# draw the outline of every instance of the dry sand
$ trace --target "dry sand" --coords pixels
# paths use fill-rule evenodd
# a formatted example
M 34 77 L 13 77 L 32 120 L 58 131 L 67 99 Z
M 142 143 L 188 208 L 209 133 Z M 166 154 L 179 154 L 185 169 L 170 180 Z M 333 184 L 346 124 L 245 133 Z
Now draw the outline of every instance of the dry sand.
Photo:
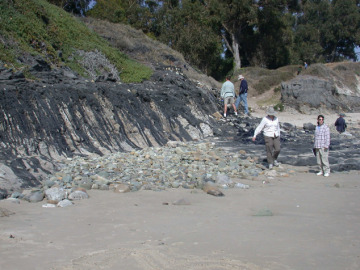
M 289 177 L 272 178 L 265 182 L 261 179 L 255 180 L 241 180 L 242 183 L 251 185 L 249 189 L 224 189 L 225 197 L 216 197 L 206 194 L 200 190 L 172 189 L 160 192 L 146 191 L 118 194 L 108 191 L 89 190 L 90 199 L 75 202 L 73 206 L 62 208 L 42 208 L 43 203 L 26 203 L 16 204 L 4 200 L 0 202 L 0 207 L 16 213 L 0 219 L 0 269 L 70 269 L 181 270 L 189 269 L 196 270 L 270 269 L 275 270 L 296 269 L 356 270 L 360 269 L 360 183 L 359 172 L 341 173 L 333 173 L 327 178 L 313 174 L 315 168 L 297 168 L 298 172 Z M 287 115 L 290 123 L 301 124 L 308 120 L 299 119 L 296 123 L 293 115 Z M 173 205 L 174 201 L 184 201 L 184 205 Z M 278 116 L 285 122 L 286 113 Z M 310 118 L 316 121 L 316 115 Z M 354 116 L 354 122 L 360 119 Z
M 360 269 L 360 195 L 359 176 L 358 172 L 334 174 L 327 178 L 316 176 L 312 173 L 301 172 L 291 177 L 272 179 L 268 182 L 245 180 L 241 182 L 251 185 L 249 189 L 224 189 L 225 197 L 215 197 L 198 190 L 175 189 L 159 192 L 147 191 L 119 194 L 108 191 L 89 191 L 90 199 L 75 202 L 75 205 L 64 208 L 43 208 L 41 203 L 26 203 L 16 204 L 0 200 L 0 207 L 13 211 L 14 215 L 0 218 L 0 269 L 125 269 L 129 270 L 184 269 L 309 269 Z M 174 205 L 173 201 L 184 200 L 188 205 Z

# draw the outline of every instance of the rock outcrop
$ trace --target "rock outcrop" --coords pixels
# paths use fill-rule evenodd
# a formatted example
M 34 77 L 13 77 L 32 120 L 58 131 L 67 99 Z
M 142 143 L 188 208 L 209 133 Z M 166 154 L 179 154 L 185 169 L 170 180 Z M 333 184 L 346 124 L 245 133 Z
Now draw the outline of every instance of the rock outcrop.
M 302 113 L 333 112 L 358 112 L 360 109 L 360 78 L 357 71 L 360 70 L 360 63 L 338 63 L 331 66 L 319 65 L 315 65 L 306 73 L 286 82 L 283 82 L 281 86 L 281 98 L 284 105 L 295 109 Z
M 89 81 L 68 70 L 52 69 L 41 61 L 29 71 L 36 80 L 27 80 L 22 72 L 15 72 L 2 66 L 0 70 L 0 100 L 1 112 L 0 119 L 1 153 L 0 190 L 9 190 L 39 185 L 40 181 L 56 167 L 54 160 L 92 153 L 102 155 L 117 151 L 127 151 L 146 147 L 163 145 L 170 140 L 186 141 L 202 139 L 213 134 L 214 118 L 210 115 L 217 111 L 216 100 L 212 93 L 189 80 L 178 68 L 158 66 L 150 80 L 140 84 L 128 84 L 104 80 L 97 82 Z

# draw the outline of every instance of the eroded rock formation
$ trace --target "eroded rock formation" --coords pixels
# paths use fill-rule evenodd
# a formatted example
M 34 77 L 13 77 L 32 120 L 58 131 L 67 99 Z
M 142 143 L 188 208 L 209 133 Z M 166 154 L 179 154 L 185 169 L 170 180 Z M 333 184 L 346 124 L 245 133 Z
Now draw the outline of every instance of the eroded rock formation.
M 26 80 L 22 72 L 15 73 L 4 67 L 0 67 L 0 104 L 1 108 L 0 123 L 1 148 L 0 189 L 6 190 L 38 185 L 45 175 L 54 169 L 53 160 L 91 153 L 102 155 L 117 151 L 125 151 L 147 147 L 163 145 L 169 140 L 187 141 L 201 139 L 213 135 L 213 127 L 216 120 L 210 115 L 217 111 L 215 99 L 211 92 L 193 83 L 178 69 L 163 66 L 156 69 L 151 79 L 141 84 L 125 84 L 105 79 L 93 82 L 80 77 L 68 70 L 50 68 L 44 63 L 38 63 L 31 71 L 36 80 Z
M 282 102 L 287 106 L 295 109 L 302 113 L 329 112 L 358 112 L 360 109 L 360 79 L 359 75 L 360 63 L 335 63 L 327 66 L 318 64 L 311 67 L 306 73 L 286 82 L 282 83 L 281 95 Z

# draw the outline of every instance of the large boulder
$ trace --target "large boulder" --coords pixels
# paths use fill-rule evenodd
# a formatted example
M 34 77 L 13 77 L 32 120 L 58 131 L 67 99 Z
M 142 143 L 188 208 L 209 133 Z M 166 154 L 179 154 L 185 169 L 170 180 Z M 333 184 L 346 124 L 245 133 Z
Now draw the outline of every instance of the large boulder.
M 347 87 L 339 85 L 331 79 L 324 79 L 314 76 L 299 76 L 292 80 L 282 83 L 281 88 L 282 101 L 284 105 L 294 108 L 302 113 L 336 112 L 341 111 L 349 112 L 354 111 L 360 111 L 360 91 L 354 88 L 352 90 Z

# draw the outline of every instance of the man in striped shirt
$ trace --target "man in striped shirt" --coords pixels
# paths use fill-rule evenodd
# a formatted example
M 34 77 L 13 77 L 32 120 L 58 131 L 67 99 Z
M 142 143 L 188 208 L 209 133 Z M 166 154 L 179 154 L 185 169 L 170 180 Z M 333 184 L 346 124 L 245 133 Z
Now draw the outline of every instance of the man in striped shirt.
M 328 157 L 330 142 L 330 131 L 329 127 L 325 124 L 324 123 L 324 117 L 323 115 L 319 115 L 317 119 L 317 124 L 315 131 L 315 135 L 314 148 L 316 153 L 317 161 L 318 166 L 319 164 L 320 170 L 317 174 L 318 176 L 323 175 L 326 177 L 328 177 L 330 173 L 330 168 L 329 164 Z

